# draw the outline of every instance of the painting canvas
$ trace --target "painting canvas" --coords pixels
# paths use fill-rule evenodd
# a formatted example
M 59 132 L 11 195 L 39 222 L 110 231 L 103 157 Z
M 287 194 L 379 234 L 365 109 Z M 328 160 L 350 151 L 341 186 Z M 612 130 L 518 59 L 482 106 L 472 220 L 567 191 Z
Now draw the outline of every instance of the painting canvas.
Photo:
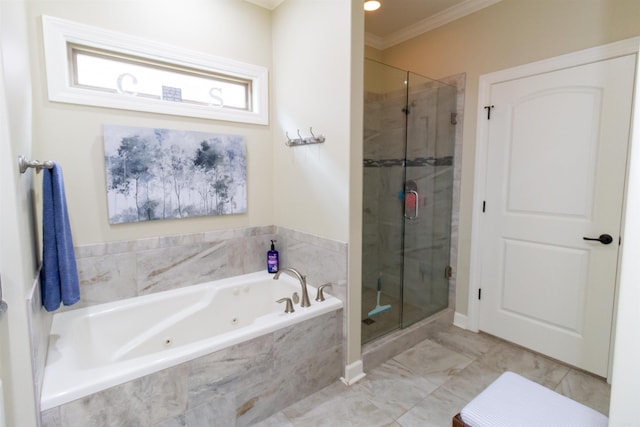
M 247 206 L 246 177 L 246 150 L 244 136 L 152 128 L 104 125 L 105 165 L 109 220 L 111 224 L 202 216 L 213 216 L 245 213 Z

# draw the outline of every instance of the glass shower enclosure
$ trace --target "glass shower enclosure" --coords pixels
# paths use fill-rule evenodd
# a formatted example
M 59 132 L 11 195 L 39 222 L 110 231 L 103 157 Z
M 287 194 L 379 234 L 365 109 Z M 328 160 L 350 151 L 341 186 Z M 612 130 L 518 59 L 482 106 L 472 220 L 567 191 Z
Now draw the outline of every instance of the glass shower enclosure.
M 365 63 L 363 219 L 362 308 L 362 339 L 363 343 L 426 318 L 447 307 L 449 298 L 451 216 L 453 183 L 453 163 L 456 115 L 456 89 L 443 83 L 368 59 Z

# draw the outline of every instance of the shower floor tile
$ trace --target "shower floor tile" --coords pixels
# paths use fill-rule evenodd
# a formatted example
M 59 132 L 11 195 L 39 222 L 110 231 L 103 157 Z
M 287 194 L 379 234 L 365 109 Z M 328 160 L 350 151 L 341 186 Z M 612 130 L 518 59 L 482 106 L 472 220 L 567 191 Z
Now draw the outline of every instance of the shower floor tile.
M 348 426 L 435 427 L 449 427 L 454 415 L 505 370 L 511 370 L 605 414 L 609 412 L 610 386 L 602 379 L 483 333 L 476 334 L 456 327 L 444 321 L 436 321 L 430 327 L 429 338 L 373 369 L 360 381 L 349 388 L 339 381 L 298 402 L 255 426 L 264 427 Z
M 374 339 L 400 328 L 401 316 L 400 308 L 402 304 L 399 298 L 389 294 L 382 293 L 380 301 L 380 306 L 391 305 L 391 309 L 373 316 L 369 317 L 368 313 L 376 307 L 377 299 L 377 290 L 364 288 L 362 294 L 362 311 L 361 316 L 363 323 L 363 342 L 369 342 Z M 406 301 L 403 308 L 406 323 L 411 324 L 425 318 L 442 309 L 437 307 L 419 307 Z

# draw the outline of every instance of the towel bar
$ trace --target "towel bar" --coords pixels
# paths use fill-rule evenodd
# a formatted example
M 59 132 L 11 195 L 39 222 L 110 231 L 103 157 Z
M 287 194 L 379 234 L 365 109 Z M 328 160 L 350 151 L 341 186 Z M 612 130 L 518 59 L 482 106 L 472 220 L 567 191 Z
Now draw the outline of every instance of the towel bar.
M 25 173 L 28 168 L 35 168 L 38 173 L 42 168 L 53 169 L 53 161 L 46 161 L 42 162 L 37 160 L 33 160 L 29 161 L 24 156 L 20 155 L 18 157 L 18 161 L 20 173 Z

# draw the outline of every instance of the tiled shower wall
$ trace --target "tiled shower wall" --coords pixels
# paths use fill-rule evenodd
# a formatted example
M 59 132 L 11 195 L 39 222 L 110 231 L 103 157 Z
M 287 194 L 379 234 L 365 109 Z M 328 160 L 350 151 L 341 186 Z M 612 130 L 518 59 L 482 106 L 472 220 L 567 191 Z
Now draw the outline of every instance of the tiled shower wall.
M 457 94 L 455 107 L 457 123 L 455 127 L 454 142 L 453 183 L 451 221 L 451 236 L 450 265 L 453 267 L 452 276 L 449 280 L 449 307 L 454 309 L 456 294 L 456 270 L 458 258 L 459 236 L 460 198 L 460 194 L 462 163 L 462 149 L 464 121 L 465 90 L 466 86 L 466 74 L 463 73 L 439 79 L 444 83 L 448 84 L 456 88 Z
M 365 160 L 363 171 L 364 190 L 363 195 L 363 268 L 362 273 L 363 287 L 375 289 L 379 273 L 383 275 L 384 292 L 393 295 L 399 295 L 401 283 L 394 281 L 398 266 L 401 265 L 402 202 L 398 199 L 398 193 L 403 189 L 403 170 L 401 166 L 384 167 L 367 165 L 367 160 L 400 159 L 404 157 L 405 119 L 401 111 L 406 103 L 406 94 L 399 92 L 388 96 L 366 92 L 364 106 L 364 133 L 363 156 Z
M 407 178 L 415 182 L 421 194 L 418 219 L 405 221 L 404 247 L 412 249 L 404 251 L 404 281 L 403 298 L 420 307 L 427 308 L 431 311 L 448 306 L 448 287 L 444 277 L 445 269 L 449 264 L 449 250 L 441 250 L 450 245 L 451 208 L 453 180 L 454 133 L 457 125 L 451 122 L 451 113 L 455 113 L 455 88 L 438 82 L 429 82 L 410 92 L 410 113 L 408 117 L 408 128 L 410 144 L 407 154 L 408 163 L 417 165 L 407 167 Z M 419 160 L 428 158 L 438 159 L 424 162 Z M 424 283 L 435 284 L 425 288 Z

